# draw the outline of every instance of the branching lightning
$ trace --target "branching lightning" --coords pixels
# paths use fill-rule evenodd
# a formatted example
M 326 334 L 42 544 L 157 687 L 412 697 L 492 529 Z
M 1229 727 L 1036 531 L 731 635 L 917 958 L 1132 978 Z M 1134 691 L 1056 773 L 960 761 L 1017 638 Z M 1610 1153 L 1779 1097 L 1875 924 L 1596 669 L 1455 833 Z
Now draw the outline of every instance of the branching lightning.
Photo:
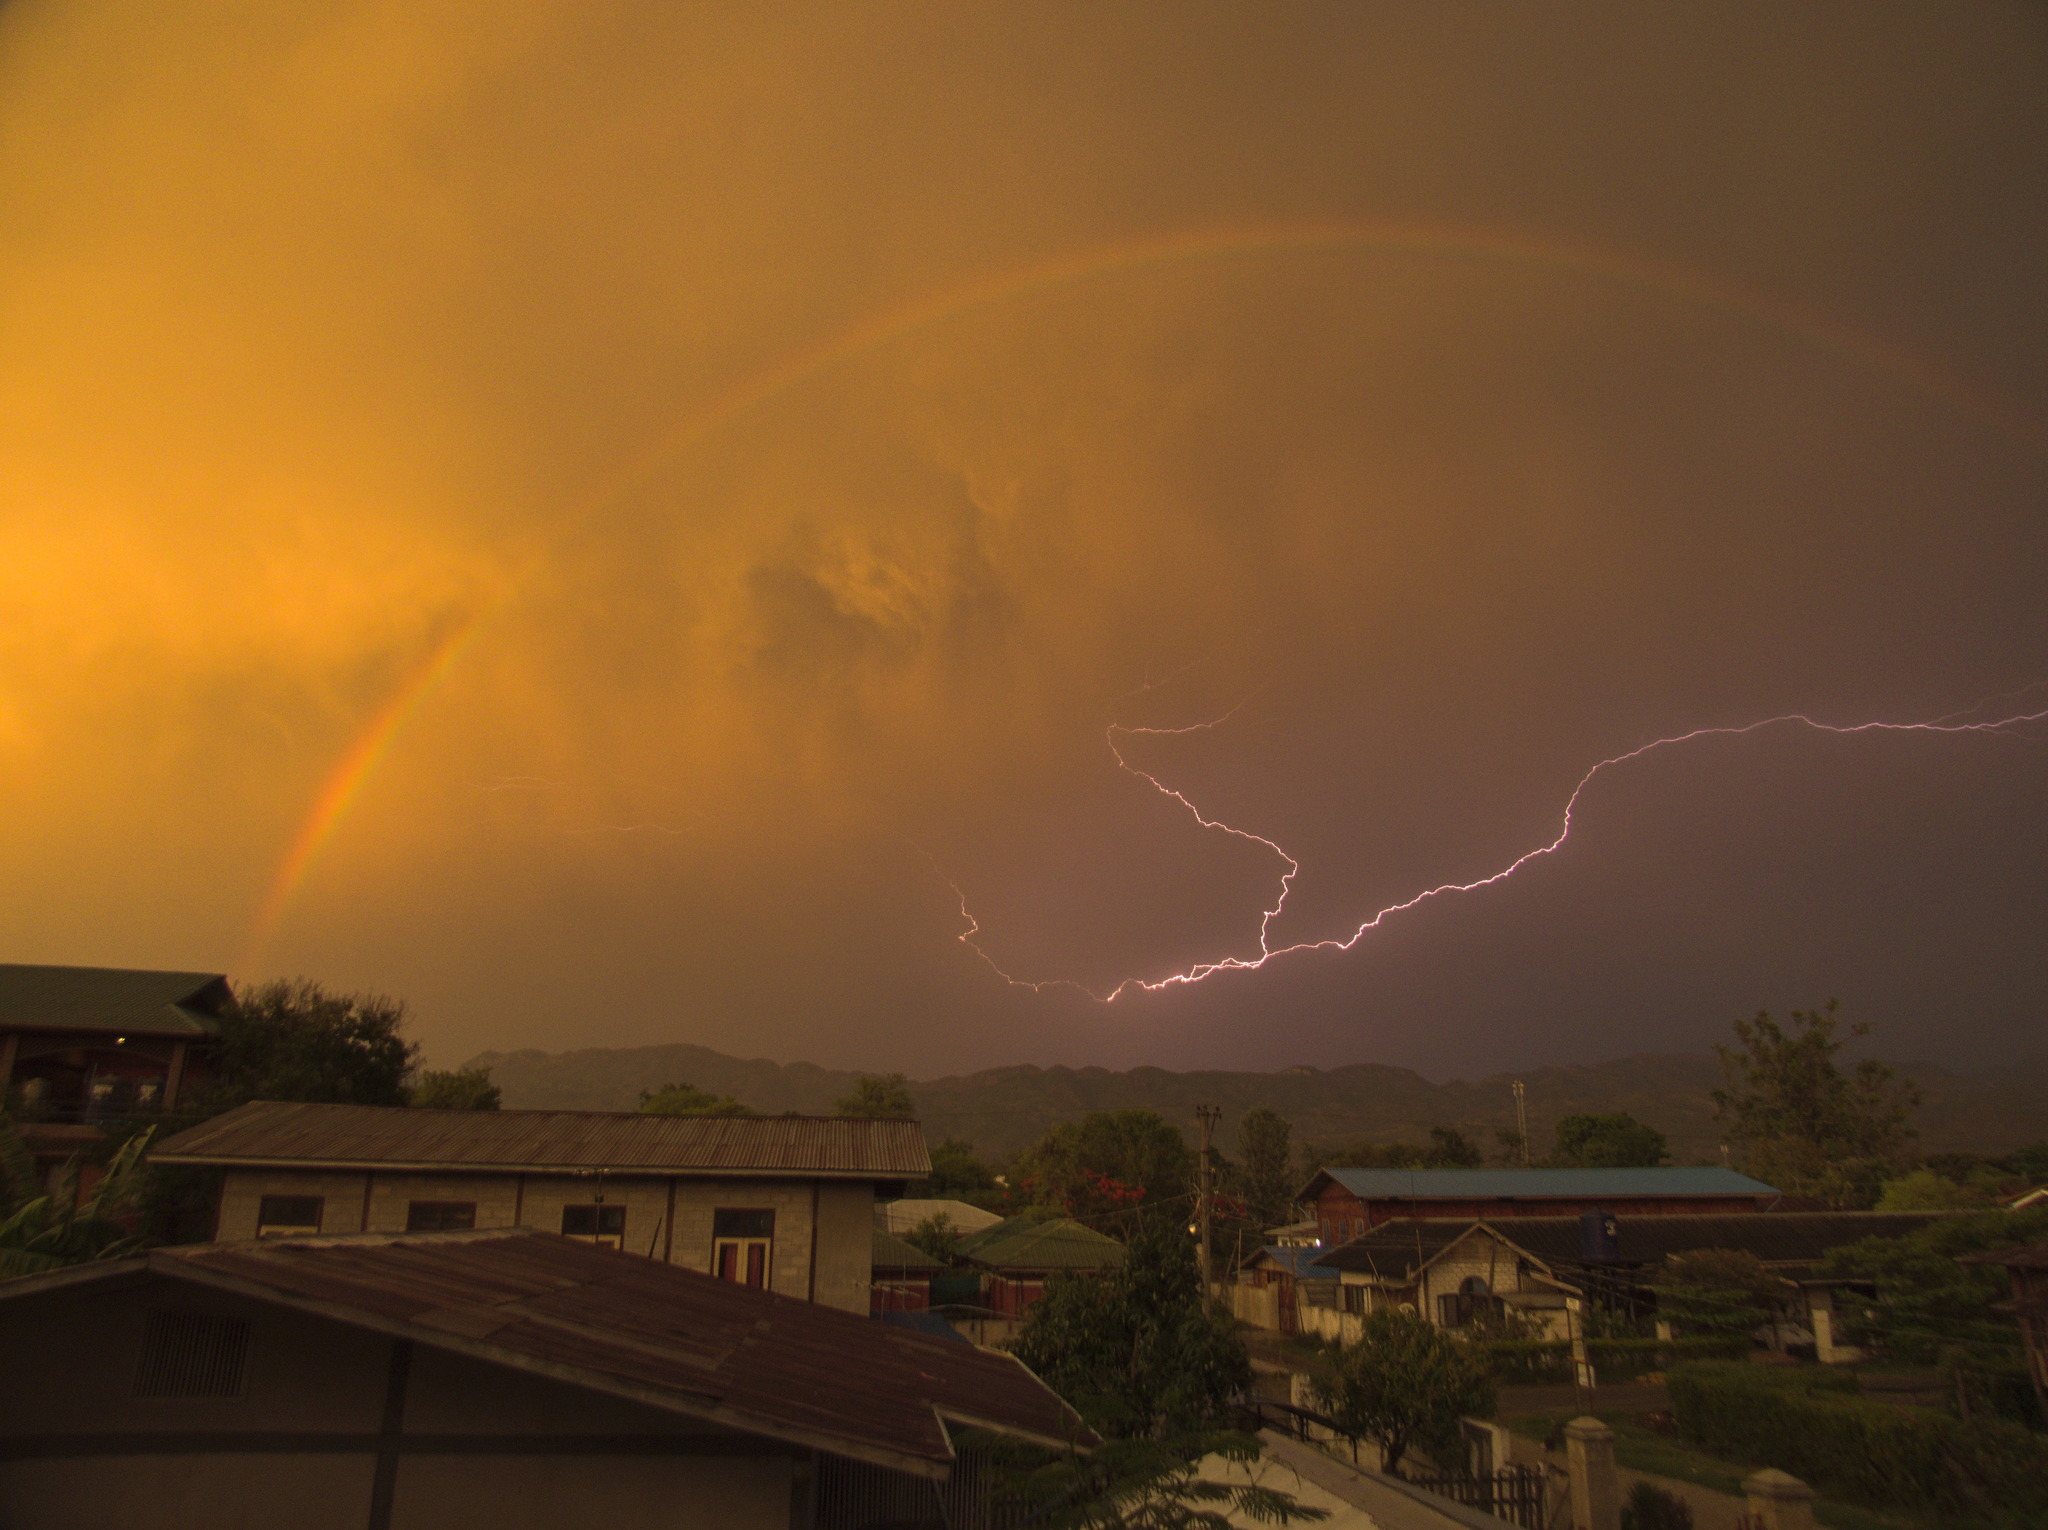
M 2038 690 L 2038 685 L 2001 695 L 1930 721 L 1904 723 L 1879 721 L 1848 725 L 1825 723 L 1802 713 L 1786 713 L 1742 725 L 1712 726 L 1660 738 L 1596 763 L 1581 776 L 1565 801 L 1556 837 L 1525 852 L 1495 872 L 1471 881 L 1441 883 L 1377 911 L 1346 936 L 1273 946 L 1272 925 L 1283 913 L 1302 864 L 1274 840 L 1205 815 L 1187 796 L 1128 760 L 1118 740 L 1141 736 L 1175 736 L 1211 730 L 1228 721 L 1245 703 L 1210 721 L 1176 728 L 1133 727 L 1110 723 L 1104 736 L 1117 766 L 1178 804 L 1202 829 L 1220 832 L 1266 848 L 1284 865 L 1274 902 L 1260 914 L 1257 956 L 1222 956 L 1155 979 L 1127 978 L 1105 993 L 1070 979 L 1028 980 L 1007 973 L 975 939 L 981 930 L 959 885 L 950 882 L 967 928 L 957 936 L 1009 985 L 1033 989 L 1070 988 L 1106 1004 L 1134 989 L 1153 992 L 1199 983 L 1221 972 L 1257 970 L 1277 958 L 1313 951 L 1348 951 L 1387 920 L 1444 895 L 1475 892 L 1511 878 L 1524 867 L 1561 849 L 1570 837 L 1580 799 L 1598 776 L 1656 752 L 1711 737 L 1738 737 L 1782 725 L 1842 736 L 1881 733 L 2010 735 L 2012 728 L 2048 720 L 2048 709 L 2010 713 L 1987 720 L 1962 722 L 1990 703 Z

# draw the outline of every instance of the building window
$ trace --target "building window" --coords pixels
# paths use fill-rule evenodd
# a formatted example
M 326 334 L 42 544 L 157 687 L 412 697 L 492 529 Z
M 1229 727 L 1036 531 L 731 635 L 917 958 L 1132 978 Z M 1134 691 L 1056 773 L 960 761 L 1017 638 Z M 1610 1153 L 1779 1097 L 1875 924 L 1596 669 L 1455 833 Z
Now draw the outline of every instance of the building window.
M 719 1278 L 740 1282 L 752 1287 L 765 1289 L 768 1285 L 770 1252 L 773 1238 L 774 1212 L 769 1209 L 719 1209 L 714 1212 L 713 1225 L 714 1244 L 712 1270 Z
M 1367 1309 L 1367 1288 L 1362 1285 L 1345 1285 L 1341 1287 L 1343 1299 L 1343 1311 L 1356 1315 L 1363 1315 Z
M 408 1202 L 407 1232 L 428 1232 L 462 1230 L 470 1230 L 475 1228 L 475 1202 L 437 1201 L 415 1201 Z
M 317 1196 L 263 1196 L 259 1203 L 257 1237 L 273 1237 L 316 1234 L 320 1232 L 325 1198 Z
M 625 1206 L 597 1203 L 585 1205 L 568 1205 L 562 1209 L 562 1235 L 616 1249 L 624 1249 L 626 1210 Z
M 147 1316 L 135 1385 L 136 1395 L 145 1398 L 236 1398 L 243 1393 L 250 1332 L 248 1320 L 203 1313 L 152 1311 Z

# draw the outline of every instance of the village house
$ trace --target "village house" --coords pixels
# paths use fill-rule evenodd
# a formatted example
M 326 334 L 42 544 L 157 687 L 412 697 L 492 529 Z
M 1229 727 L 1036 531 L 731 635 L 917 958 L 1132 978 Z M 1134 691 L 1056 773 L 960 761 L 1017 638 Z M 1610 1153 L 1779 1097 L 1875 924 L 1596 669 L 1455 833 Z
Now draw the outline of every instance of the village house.
M 214 1237 L 224 1241 L 318 1234 L 535 1228 L 861 1314 L 869 1312 L 875 1199 L 930 1173 L 924 1139 L 916 1122 L 854 1118 L 688 1117 L 561 1111 L 459 1111 L 258 1101 L 168 1138 L 149 1155 L 156 1164 L 218 1167 L 224 1171 Z
M 297 1530 L 403 1530 L 486 1525 L 496 1530 L 653 1530 L 681 1523 L 758 1530 L 981 1522 L 988 1486 L 956 1458 L 953 1435 L 974 1427 L 1053 1447 L 1094 1443 L 1074 1413 L 1014 1358 L 550 1233 L 505 1231 L 297 1238 L 172 1248 L 0 1283 L 0 1348 L 17 1383 L 0 1389 L 0 1521 L 14 1530 L 191 1530 L 290 1523 Z
M 949 1267 L 946 1261 L 928 1253 L 877 1225 L 872 1232 L 870 1315 L 926 1312 L 931 1305 L 931 1289 L 934 1276 L 942 1275 Z
M 1021 1216 L 1007 1219 L 955 1241 L 955 1255 L 980 1276 L 979 1304 L 1003 1320 L 1019 1321 L 1044 1293 L 1046 1282 L 1058 1273 L 1099 1273 L 1122 1264 L 1126 1248 L 1120 1241 L 1066 1218 L 1042 1219 Z
M 210 1083 L 220 1015 L 233 1000 L 226 978 L 218 974 L 0 964 L 0 1099 L 37 1161 L 47 1168 L 103 1142 L 102 1124 L 127 1117 L 171 1112 Z
M 1300 1331 L 1350 1343 L 1367 1313 L 1391 1308 L 1413 1310 L 1444 1329 L 1464 1330 L 1491 1313 L 1518 1313 L 1536 1339 L 1569 1340 L 1568 1303 L 1579 1299 L 1653 1315 L 1662 1266 L 1672 1256 L 1709 1248 L 1748 1252 L 1783 1286 L 1770 1323 L 1774 1349 L 1810 1345 L 1825 1364 L 1853 1360 L 1857 1353 L 1836 1342 L 1832 1317 L 1843 1290 L 1856 1284 L 1817 1273 L 1829 1250 L 1870 1237 L 1898 1237 L 1946 1213 L 1798 1212 L 1616 1217 L 1595 1210 L 1575 1217 L 1521 1217 L 1496 1224 L 1460 1218 L 1396 1220 L 1332 1250 L 1263 1249 L 1242 1264 L 1232 1301 L 1241 1319 L 1284 1332 Z
M 1339 1245 L 1395 1218 L 1502 1220 L 1506 1218 L 1572 1216 L 1596 1208 L 1621 1216 L 1725 1212 L 1769 1211 L 1781 1197 L 1773 1187 L 1723 1167 L 1658 1167 L 1611 1169 L 1434 1169 L 1400 1170 L 1333 1168 L 1320 1170 L 1296 1198 L 1311 1207 L 1325 1246 Z

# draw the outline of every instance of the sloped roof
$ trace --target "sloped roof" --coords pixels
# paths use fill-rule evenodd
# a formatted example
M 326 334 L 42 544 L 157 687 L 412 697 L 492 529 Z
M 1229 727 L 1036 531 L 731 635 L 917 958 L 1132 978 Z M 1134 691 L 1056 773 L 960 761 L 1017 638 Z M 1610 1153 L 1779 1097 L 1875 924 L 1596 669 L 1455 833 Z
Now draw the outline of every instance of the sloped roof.
M 928 1476 L 944 1476 L 953 1457 L 946 1423 L 984 1427 L 1051 1444 L 1093 1441 L 1077 1417 L 1021 1363 L 1008 1356 L 534 1229 L 484 1232 L 308 1238 L 179 1247 L 0 1284 L 0 1300 L 17 1300 L 84 1281 L 132 1279 L 138 1272 L 220 1289 L 570 1383 L 734 1429 Z
M 1773 1212 L 1688 1215 L 1622 1215 L 1615 1217 L 1619 1254 L 1614 1263 L 1639 1267 L 1659 1263 L 1672 1255 L 1711 1247 L 1749 1252 L 1768 1265 L 1810 1266 L 1831 1250 L 1872 1236 L 1897 1237 L 1948 1213 Z M 1328 1269 L 1371 1274 L 1405 1283 L 1417 1269 L 1478 1226 L 1552 1270 L 1585 1263 L 1579 1217 L 1509 1217 L 1491 1222 L 1466 1218 L 1395 1219 L 1374 1228 L 1362 1237 L 1323 1253 L 1317 1263 Z
M 225 975 L 217 974 L 81 967 L 0 964 L 0 1026 L 90 1033 L 207 1036 L 218 1033 L 218 1012 L 232 999 Z
M 1289 1274 L 1298 1279 L 1335 1279 L 1335 1271 L 1313 1267 L 1324 1252 L 1319 1246 L 1287 1245 L 1272 1244 L 1264 1246 L 1245 1259 L 1244 1263 L 1247 1268 L 1261 1257 L 1270 1258 Z
M 906 1271 L 938 1271 L 948 1268 L 946 1262 L 878 1227 L 873 1229 L 871 1268 Z
M 878 1205 L 875 1210 L 878 1221 L 890 1232 L 900 1234 L 911 1230 L 933 1215 L 944 1214 L 958 1233 L 978 1232 L 1003 1220 L 1000 1215 L 958 1200 L 929 1199 L 898 1199 Z
M 1122 1264 L 1125 1252 L 1123 1243 L 1068 1219 L 1040 1220 L 1015 1216 L 956 1241 L 955 1253 L 983 1266 L 1003 1270 L 1101 1269 Z
M 1424 1169 L 1420 1170 L 1329 1168 L 1320 1171 L 1301 1194 L 1310 1199 L 1326 1179 L 1362 1199 L 1534 1199 L 1549 1198 L 1596 1199 L 1600 1197 L 1766 1196 L 1778 1194 L 1773 1186 L 1719 1166 L 1593 1169 Z
M 923 1177 L 931 1170 L 921 1129 L 915 1121 L 804 1117 L 686 1117 L 570 1111 L 473 1111 L 256 1101 L 177 1134 L 157 1146 L 150 1155 L 157 1162 L 214 1165 L 435 1170 L 689 1172 L 736 1176 L 771 1175 L 890 1180 Z

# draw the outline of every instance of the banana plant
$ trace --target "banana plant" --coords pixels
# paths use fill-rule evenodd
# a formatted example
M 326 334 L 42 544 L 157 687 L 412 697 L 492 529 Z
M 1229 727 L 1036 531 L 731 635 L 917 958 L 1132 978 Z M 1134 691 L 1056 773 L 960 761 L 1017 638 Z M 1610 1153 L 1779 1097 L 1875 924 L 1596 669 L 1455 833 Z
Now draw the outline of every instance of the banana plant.
M 143 1157 L 154 1127 L 129 1139 L 111 1156 L 100 1179 L 81 1203 L 77 1191 L 82 1161 L 75 1155 L 44 1186 L 34 1159 L 11 1119 L 0 1113 L 0 1278 L 34 1274 L 75 1264 L 123 1257 L 139 1250 L 143 1243 L 130 1229 L 145 1171 Z

